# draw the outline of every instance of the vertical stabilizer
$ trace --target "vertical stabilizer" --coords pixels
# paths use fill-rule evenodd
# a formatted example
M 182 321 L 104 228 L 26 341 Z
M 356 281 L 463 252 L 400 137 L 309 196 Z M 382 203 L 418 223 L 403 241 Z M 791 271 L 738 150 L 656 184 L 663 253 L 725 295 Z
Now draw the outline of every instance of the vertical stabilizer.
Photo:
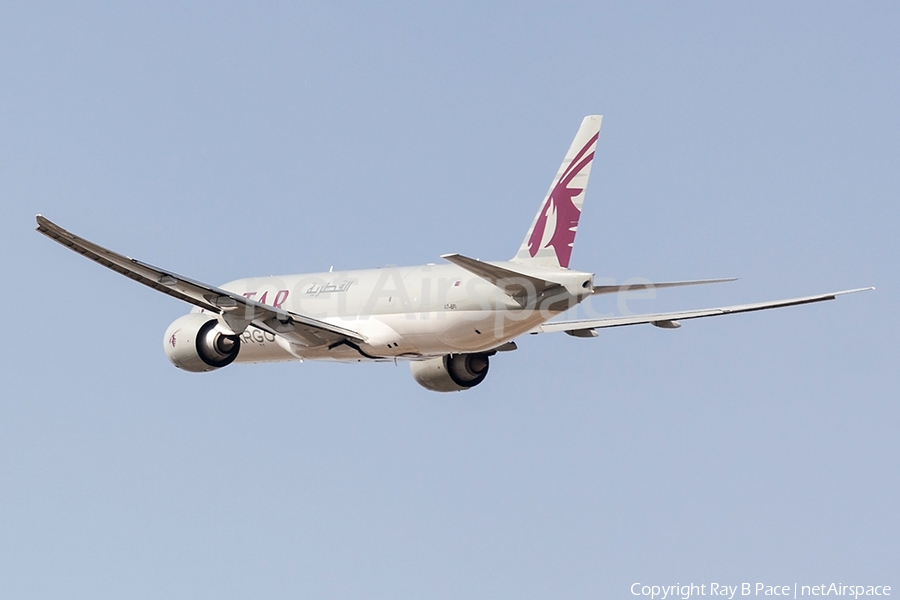
M 546 266 L 568 268 L 585 194 L 603 116 L 594 115 L 585 117 L 533 222 L 520 248 L 513 261 Z

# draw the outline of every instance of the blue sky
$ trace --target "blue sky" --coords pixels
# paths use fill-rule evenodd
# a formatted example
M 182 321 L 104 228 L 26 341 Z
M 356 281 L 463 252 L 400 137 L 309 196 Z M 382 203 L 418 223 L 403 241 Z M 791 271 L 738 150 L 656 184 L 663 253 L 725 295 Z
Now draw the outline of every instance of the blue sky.
M 12 598 L 298 598 L 626 598 L 632 583 L 900 584 L 899 506 L 897 276 L 900 173 L 900 10 L 895 3 L 369 3 L 34 3 L 5 3 L 0 10 L 0 177 L 3 289 L 10 314 L 0 361 L 0 596 Z M 203 376 L 176 371 L 161 352 L 162 333 L 187 307 L 92 264 L 33 232 L 36 212 L 107 247 L 213 284 L 245 276 L 428 263 L 449 252 L 502 260 L 514 254 L 582 117 L 596 112 L 605 118 L 571 266 L 620 280 L 740 276 L 738 283 L 669 291 L 629 305 L 642 312 L 724 305 L 874 285 L 878 290 L 819 305 L 686 323 L 677 332 L 639 326 L 606 331 L 592 341 L 552 335 L 525 338 L 517 351 L 496 358 L 486 383 L 464 394 L 436 395 L 417 387 L 404 366 L 304 364 L 236 366 Z

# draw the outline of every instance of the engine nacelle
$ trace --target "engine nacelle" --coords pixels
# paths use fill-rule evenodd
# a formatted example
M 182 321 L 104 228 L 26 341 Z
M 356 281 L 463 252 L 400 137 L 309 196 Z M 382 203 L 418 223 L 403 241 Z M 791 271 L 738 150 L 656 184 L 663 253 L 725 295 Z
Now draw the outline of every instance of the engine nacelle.
M 422 361 L 414 361 L 409 364 L 413 376 L 417 383 L 430 390 L 440 392 L 462 391 L 480 384 L 485 378 L 488 372 L 489 364 L 489 355 L 482 353 L 473 353 L 469 354 L 451 354 Z
M 192 313 L 175 320 L 167 329 L 164 340 L 165 353 L 171 362 L 177 367 L 190 372 L 206 372 L 226 366 L 237 358 L 240 348 L 240 337 L 235 335 L 226 335 L 217 329 L 218 321 L 206 314 Z

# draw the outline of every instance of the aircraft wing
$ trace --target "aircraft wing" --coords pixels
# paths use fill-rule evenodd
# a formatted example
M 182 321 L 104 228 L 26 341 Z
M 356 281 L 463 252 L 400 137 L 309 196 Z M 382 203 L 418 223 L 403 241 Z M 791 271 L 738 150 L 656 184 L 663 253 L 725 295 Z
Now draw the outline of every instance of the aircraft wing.
M 649 323 L 662 328 L 672 329 L 680 327 L 679 321 L 707 317 L 748 312 L 834 300 L 836 296 L 876 289 L 872 287 L 868 287 L 823 294 L 782 300 L 715 308 L 663 313 L 580 320 L 551 322 L 540 325 L 531 333 L 547 333 L 563 331 L 576 337 L 596 337 L 596 329 Z
M 37 231 L 97 263 L 158 291 L 221 316 L 235 333 L 240 333 L 250 324 L 305 346 L 313 346 L 337 343 L 344 341 L 362 342 L 366 339 L 360 334 L 313 318 L 268 306 L 240 295 L 181 276 L 109 250 L 69 232 L 42 216 L 37 214 Z

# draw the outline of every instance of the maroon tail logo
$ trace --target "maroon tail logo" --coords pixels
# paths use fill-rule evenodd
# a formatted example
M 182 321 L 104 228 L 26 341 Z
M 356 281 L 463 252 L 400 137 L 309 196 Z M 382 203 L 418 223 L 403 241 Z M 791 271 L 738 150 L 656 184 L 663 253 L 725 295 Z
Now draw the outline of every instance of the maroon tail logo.
M 554 212 L 556 216 L 555 231 L 543 249 L 552 246 L 556 253 L 560 266 L 568 268 L 577 226 L 582 211 L 574 205 L 574 198 L 583 192 L 584 188 L 570 188 L 569 183 L 593 160 L 594 152 L 587 153 L 589 148 L 598 140 L 599 132 L 590 139 L 569 164 L 550 193 L 540 213 L 528 242 L 529 253 L 533 258 L 540 249 L 550 213 Z

